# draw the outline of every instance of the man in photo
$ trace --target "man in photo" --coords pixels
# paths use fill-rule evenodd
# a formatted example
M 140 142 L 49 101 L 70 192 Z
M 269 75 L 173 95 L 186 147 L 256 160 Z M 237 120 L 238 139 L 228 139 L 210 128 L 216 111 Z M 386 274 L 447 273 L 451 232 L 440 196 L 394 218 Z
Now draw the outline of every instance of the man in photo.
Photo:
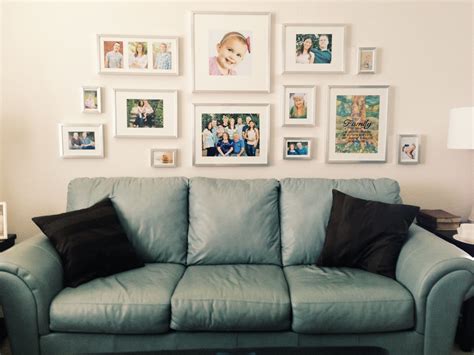
M 154 65 L 154 69 L 167 70 L 171 70 L 172 68 L 171 54 L 168 50 L 168 45 L 165 43 L 161 43 L 159 47 L 159 51 L 156 55 L 156 57 Z
M 303 146 L 303 143 L 301 142 L 297 142 L 296 147 L 296 151 L 298 155 L 308 155 L 308 151 L 307 147 Z
M 312 48 L 311 50 L 314 54 L 314 63 L 317 64 L 327 64 L 331 63 L 332 57 L 332 56 L 331 52 L 329 48 L 330 46 L 330 40 L 329 35 L 325 34 L 320 34 L 318 38 L 317 48 Z
M 120 52 L 121 47 L 121 43 L 119 42 L 115 42 L 113 46 L 113 50 L 106 53 L 105 60 L 105 67 L 108 68 L 122 68 L 123 66 L 123 56 Z

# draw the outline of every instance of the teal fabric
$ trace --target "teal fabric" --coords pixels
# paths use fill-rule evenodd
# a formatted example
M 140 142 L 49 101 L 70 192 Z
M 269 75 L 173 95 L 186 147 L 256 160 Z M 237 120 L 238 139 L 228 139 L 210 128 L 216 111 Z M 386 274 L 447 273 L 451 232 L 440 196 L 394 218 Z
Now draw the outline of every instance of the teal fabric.
M 353 179 L 345 180 L 286 178 L 281 181 L 280 207 L 282 260 L 284 266 L 307 264 L 314 264 L 318 258 L 321 252 L 325 238 L 326 227 L 329 219 L 332 203 L 332 189 L 336 189 L 357 198 L 372 200 L 389 203 L 401 203 L 399 186 L 396 181 L 389 179 Z
M 128 237 L 139 256 L 146 262 L 180 263 L 185 265 L 187 242 L 188 218 L 188 182 L 186 178 L 80 178 L 72 180 L 69 185 L 67 211 L 86 208 L 107 197 L 111 198 Z
M 62 355 L 72 353 L 128 352 L 132 353 L 150 351 L 173 350 L 208 349 L 232 350 L 241 349 L 279 348 L 338 347 L 349 347 L 374 346 L 387 349 L 389 355 L 423 355 L 423 336 L 413 331 L 405 332 L 375 333 L 368 334 L 326 335 L 322 334 L 314 335 L 303 335 L 292 332 L 180 332 L 152 335 L 121 335 L 54 333 L 41 337 L 41 353 L 51 355 Z
M 427 316 L 427 298 L 435 285 L 445 276 L 457 270 L 465 270 L 474 276 L 474 259 L 462 250 L 436 236 L 422 228 L 416 225 L 412 225 L 409 230 L 409 236 L 401 251 L 397 264 L 396 275 L 397 280 L 403 284 L 411 293 L 414 297 L 416 305 L 416 330 L 422 334 L 425 330 L 425 320 Z M 462 287 L 467 286 L 467 293 L 474 284 L 472 280 Z M 444 297 L 448 298 L 451 297 L 449 289 L 446 289 Z M 456 294 L 452 297 L 458 297 Z
M 99 278 L 75 288 L 66 288 L 52 301 L 50 314 L 51 322 L 50 326 L 52 331 L 118 334 L 138 334 L 161 333 L 168 331 L 169 327 L 171 306 L 171 296 L 184 271 L 185 266 L 177 264 L 147 264 L 145 267 L 128 271 L 103 278 Z
M 319 268 L 315 266 L 291 266 L 283 268 L 289 287 L 293 313 L 292 330 L 298 333 L 316 334 L 321 333 L 352 333 L 385 332 L 410 329 L 414 324 L 414 305 L 413 298 L 407 290 L 397 282 L 389 278 L 362 270 L 346 268 Z
M 172 297 L 172 311 L 171 328 L 175 330 L 190 331 L 260 331 L 283 330 L 289 329 L 291 316 L 290 303 L 287 286 L 282 269 L 273 265 L 198 265 L 187 268 Z
M 192 178 L 190 182 L 189 205 L 189 229 L 187 263 L 191 264 L 272 264 L 281 265 L 279 215 L 279 186 L 278 181 L 272 179 L 264 180 L 234 180 L 199 178 Z
M 13 275 L 26 286 L 22 290 L 32 296 L 36 305 L 35 314 L 27 317 L 35 317 L 39 334 L 45 334 L 49 332 L 49 307 L 51 302 L 54 297 L 63 287 L 63 274 L 61 260 L 49 241 L 43 234 L 29 239 L 0 254 L 0 272 L 4 272 Z M 15 299 L 23 298 L 28 296 L 19 294 L 13 297 Z

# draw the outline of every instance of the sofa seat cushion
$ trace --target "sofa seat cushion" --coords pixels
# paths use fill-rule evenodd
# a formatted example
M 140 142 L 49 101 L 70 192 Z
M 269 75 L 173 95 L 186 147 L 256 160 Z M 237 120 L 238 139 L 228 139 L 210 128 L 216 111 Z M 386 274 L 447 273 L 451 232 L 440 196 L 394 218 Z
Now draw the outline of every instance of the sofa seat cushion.
M 50 309 L 50 329 L 54 331 L 119 334 L 147 334 L 168 332 L 169 328 L 171 303 L 171 296 L 186 267 L 178 264 L 146 264 L 144 268 L 127 271 L 104 278 L 99 278 L 75 288 L 65 288 L 53 299 Z
M 362 270 L 347 268 L 321 268 L 314 266 L 291 266 L 283 268 L 289 286 L 293 315 L 292 330 L 298 333 L 314 334 L 321 333 L 351 333 L 384 332 L 411 329 L 414 325 L 414 302 L 411 294 L 398 281 Z
M 286 330 L 290 329 L 291 309 L 287 284 L 281 267 L 273 265 L 196 265 L 187 268 L 172 297 L 172 305 L 171 328 L 176 330 L 195 331 L 259 331 Z

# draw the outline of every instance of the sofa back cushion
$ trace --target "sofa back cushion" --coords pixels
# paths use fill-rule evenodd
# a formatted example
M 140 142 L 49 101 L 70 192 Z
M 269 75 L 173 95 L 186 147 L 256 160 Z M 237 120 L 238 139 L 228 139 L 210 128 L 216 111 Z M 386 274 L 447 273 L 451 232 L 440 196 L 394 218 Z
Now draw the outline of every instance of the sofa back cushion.
M 280 205 L 282 260 L 284 266 L 307 264 L 314 264 L 322 251 L 332 204 L 332 189 L 336 189 L 357 198 L 388 203 L 402 203 L 399 194 L 400 190 L 397 182 L 388 178 L 376 179 L 350 179 L 346 180 L 326 179 L 306 179 L 288 178 L 281 181 Z
M 68 197 L 67 210 L 70 211 L 89 207 L 107 197 L 112 200 L 120 221 L 129 239 L 138 255 L 146 262 L 186 263 L 186 256 L 188 221 L 188 180 L 184 178 L 79 178 L 71 181 L 68 188 Z
M 189 203 L 189 227 L 187 264 L 272 264 L 281 265 L 279 209 L 279 182 L 273 179 L 263 180 L 235 180 L 200 178 L 191 178 L 190 182 Z

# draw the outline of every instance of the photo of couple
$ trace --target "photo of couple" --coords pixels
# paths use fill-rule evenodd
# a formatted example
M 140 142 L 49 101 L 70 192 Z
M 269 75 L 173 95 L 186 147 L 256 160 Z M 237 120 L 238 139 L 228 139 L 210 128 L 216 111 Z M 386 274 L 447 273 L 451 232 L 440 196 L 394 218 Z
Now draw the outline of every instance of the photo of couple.
M 201 118 L 202 156 L 211 157 L 241 157 L 245 156 L 250 157 L 260 156 L 259 142 L 260 144 L 260 136 L 259 125 L 260 121 L 259 114 L 243 113 L 237 114 L 202 114 Z
M 163 99 L 127 99 L 127 128 L 163 128 Z
M 82 132 L 69 132 L 69 149 L 76 150 L 95 150 L 95 136 L 94 132 L 89 132 L 86 131 Z
M 287 155 L 290 156 L 307 156 L 308 154 L 308 142 L 296 141 L 287 141 Z
M 295 59 L 297 64 L 330 64 L 332 60 L 332 34 L 296 34 L 296 54 Z

